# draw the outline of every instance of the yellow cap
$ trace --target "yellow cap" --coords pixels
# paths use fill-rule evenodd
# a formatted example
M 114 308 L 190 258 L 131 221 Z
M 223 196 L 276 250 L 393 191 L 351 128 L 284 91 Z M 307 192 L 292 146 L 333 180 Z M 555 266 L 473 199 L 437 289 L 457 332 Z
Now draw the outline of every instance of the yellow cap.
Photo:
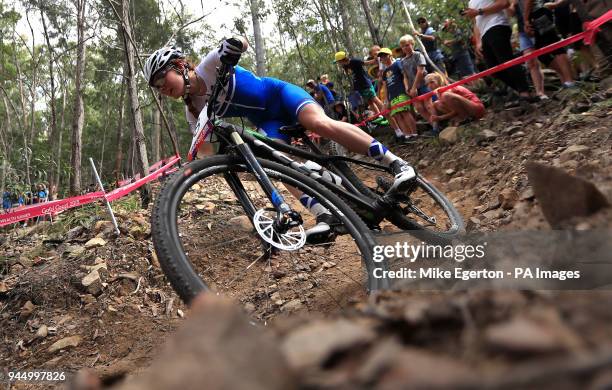
M 386 48 L 381 48 L 377 56 L 381 56 L 383 54 L 392 55 L 392 51 L 390 49 L 385 47 Z
M 343 60 L 347 58 L 347 56 L 346 52 L 342 51 L 340 51 L 335 53 L 335 61 L 333 62 L 337 62 Z

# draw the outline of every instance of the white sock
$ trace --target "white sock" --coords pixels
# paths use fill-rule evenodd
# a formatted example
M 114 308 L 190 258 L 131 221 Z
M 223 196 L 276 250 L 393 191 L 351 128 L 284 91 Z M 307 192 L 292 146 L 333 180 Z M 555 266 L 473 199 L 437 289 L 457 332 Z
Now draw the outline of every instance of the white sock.
M 383 145 L 375 139 L 373 139 L 368 150 L 368 155 L 378 161 L 388 166 L 396 160 L 400 158 L 392 153 Z
M 394 129 L 396 137 L 400 137 L 404 134 L 403 133 L 399 128 L 395 128 L 397 129 Z
M 304 194 L 299 199 L 303 206 L 307 208 L 315 217 L 317 217 L 322 214 L 331 214 L 330 211 L 323 206 L 314 198 L 308 195 Z

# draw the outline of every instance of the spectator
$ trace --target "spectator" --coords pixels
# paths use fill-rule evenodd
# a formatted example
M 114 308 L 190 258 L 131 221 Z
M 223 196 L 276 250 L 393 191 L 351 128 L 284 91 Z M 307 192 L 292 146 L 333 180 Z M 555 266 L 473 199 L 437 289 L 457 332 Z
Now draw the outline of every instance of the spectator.
M 380 67 L 381 63 L 380 59 L 378 58 L 378 54 L 382 48 L 378 45 L 373 45 L 369 50 L 368 55 L 369 53 L 369 55 L 364 62 L 364 64 L 368 66 L 377 65 Z
M 331 92 L 323 83 L 317 83 L 311 79 L 307 81 L 306 86 L 312 90 L 314 94 L 313 96 L 318 103 L 326 110 L 333 104 L 335 100 Z
M 25 197 L 24 193 L 20 191 L 18 201 L 19 206 L 21 207 L 25 207 Z
M 583 32 L 582 21 L 575 6 L 561 0 L 545 2 L 543 6 L 554 12 L 554 16 L 555 24 L 560 35 L 564 38 Z M 582 40 L 572 44 L 572 48 L 579 51 L 581 55 L 581 62 L 579 66 L 581 70 L 580 78 L 585 80 L 592 79 L 597 82 L 597 78 L 593 79 L 594 74 L 600 74 L 600 68 L 589 46 L 585 45 Z
M 364 61 L 354 58 L 349 58 L 345 51 L 340 51 L 335 54 L 335 62 L 341 65 L 347 74 L 351 77 L 352 85 L 352 89 L 359 92 L 359 94 L 365 101 L 371 110 L 376 114 L 380 113 L 384 108 L 383 104 L 378 97 L 377 97 L 371 82 L 364 69 Z
M 401 62 L 405 90 L 409 97 L 413 98 L 420 95 L 431 92 L 424 83 L 424 78 L 427 74 L 426 67 L 426 61 L 423 54 L 414 50 L 414 38 L 409 35 L 405 35 L 400 38 L 400 45 L 405 55 Z M 417 112 L 432 125 L 433 129 L 432 135 L 436 135 L 439 131 L 439 126 L 437 122 L 431 120 L 431 115 L 435 113 L 432 101 L 432 99 L 427 99 L 425 102 L 421 101 L 417 101 L 413 104 Z
M 522 54 L 528 54 L 534 51 L 535 44 L 534 39 L 525 32 L 522 10 L 520 7 L 519 0 L 511 0 L 511 4 L 507 11 L 509 16 L 513 16 L 516 15 L 518 31 L 519 47 Z M 537 58 L 533 58 L 527 61 L 527 65 L 537 96 L 540 100 L 547 100 L 549 99 L 544 90 L 544 76 L 538 60 Z
M 533 36 L 535 45 L 538 49 L 560 41 L 560 37 L 556 31 L 553 18 L 553 14 L 551 10 L 543 6 L 540 2 L 536 3 L 532 0 L 519 0 L 523 12 L 524 26 L 525 31 L 529 36 Z M 571 68 L 567 54 L 567 49 L 564 47 L 538 57 L 541 62 L 555 70 L 559 76 L 565 88 L 571 88 L 575 86 L 572 75 Z
M 444 24 L 442 30 L 453 36 L 453 38 L 444 40 L 443 44 L 449 48 L 451 53 L 451 59 L 455 72 L 461 79 L 476 73 L 474 66 L 468 47 L 469 37 L 464 30 L 458 27 L 453 19 L 447 19 Z
M 464 16 L 474 19 L 474 36 L 476 40 L 476 52 L 477 56 L 484 57 L 488 67 L 490 68 L 515 58 L 511 44 L 511 40 L 512 30 L 504 9 L 508 8 L 509 4 L 508 0 L 469 0 L 469 7 L 462 12 Z M 530 100 L 529 86 L 525 75 L 522 66 L 515 66 L 496 73 L 494 76 L 498 78 L 508 86 L 518 92 L 521 99 Z
M 329 76 L 326 74 L 322 74 L 319 78 L 320 83 L 324 85 L 329 89 L 332 94 L 335 100 L 339 99 L 338 98 L 338 94 L 334 89 L 334 84 L 333 82 L 329 80 Z
M 334 119 L 344 122 L 349 122 L 349 116 L 346 107 L 342 101 L 336 101 L 334 104 Z
M 48 199 L 48 193 L 46 187 L 44 183 L 40 183 L 37 187 L 37 193 L 38 201 L 39 203 L 46 202 Z
M 607 23 L 599 27 L 599 31 L 595 37 L 595 44 L 602 53 L 602 57 L 598 55 L 596 59 L 598 63 L 599 75 L 604 76 L 611 74 L 612 68 L 612 23 Z M 562 4 L 568 3 L 573 6 L 582 22 L 589 22 L 603 15 L 610 10 L 609 0 L 560 0 Z
M 12 196 L 11 191 L 7 190 L 3 192 L 2 201 L 2 205 L 4 213 L 8 213 L 12 207 Z
M 466 120 L 479 119 L 483 117 L 485 113 L 485 108 L 483 104 L 476 95 L 466 88 L 462 86 L 458 86 L 438 94 L 438 100 L 434 104 L 436 112 L 433 119 L 439 121 L 450 120 L 455 126 Z M 430 89 L 435 90 L 445 85 L 443 78 L 438 73 L 432 73 L 425 76 L 425 81 Z
M 425 17 L 420 17 L 416 20 L 421 32 L 415 30 L 414 34 L 420 38 L 429 58 L 438 68 L 442 72 L 446 75 L 446 70 L 444 62 L 444 57 L 437 45 L 437 33 L 429 24 Z M 433 72 L 435 69 L 428 64 L 427 67 L 428 72 Z
M 381 89 L 385 89 L 386 103 L 388 108 L 409 100 L 408 96 L 405 93 L 401 63 L 400 61 L 393 61 L 391 49 L 384 48 L 377 54 L 385 68 L 381 76 Z M 403 142 L 417 136 L 416 129 L 416 123 L 410 111 L 410 106 L 406 105 L 392 110 L 390 115 L 394 120 L 396 126 L 394 129 L 396 142 Z

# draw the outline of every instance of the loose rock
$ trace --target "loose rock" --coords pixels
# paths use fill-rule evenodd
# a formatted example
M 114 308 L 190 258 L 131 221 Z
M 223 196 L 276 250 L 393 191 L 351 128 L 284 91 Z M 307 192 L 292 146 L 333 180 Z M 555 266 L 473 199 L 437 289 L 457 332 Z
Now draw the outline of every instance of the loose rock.
M 490 142 L 496 139 L 498 135 L 496 132 L 486 129 L 476 134 L 476 141 L 478 144 L 482 144 Z
M 19 317 L 23 320 L 28 318 L 32 314 L 35 309 L 35 305 L 30 301 L 27 301 L 21 308 Z
M 297 329 L 288 335 L 282 345 L 282 349 L 291 367 L 298 370 L 314 366 L 321 366 L 333 353 L 366 344 L 373 340 L 375 336 L 374 332 L 370 329 L 364 326 L 344 320 L 331 321 L 323 321 L 313 322 Z
M 85 243 L 85 249 L 90 249 L 103 246 L 106 245 L 106 241 L 102 238 L 100 237 L 96 237 L 91 239 Z
M 458 140 L 459 135 L 458 132 L 458 128 L 456 127 L 447 127 L 439 134 L 439 138 L 441 143 L 444 144 L 455 144 Z
M 243 216 L 239 216 L 231 218 L 228 222 L 231 225 L 240 230 L 244 232 L 250 232 L 253 230 L 253 226 L 248 216 L 244 215 Z
M 475 167 L 482 167 L 487 164 L 491 156 L 489 152 L 480 150 L 474 153 L 470 159 L 470 164 Z
M 532 162 L 527 165 L 527 170 L 529 179 L 544 215 L 549 223 L 554 228 L 561 227 L 562 222 L 571 218 L 590 215 L 610 205 L 605 196 L 589 181 L 570 175 L 559 169 Z
M 519 195 L 517 191 L 513 189 L 509 188 L 504 188 L 500 193 L 498 197 L 500 204 L 501 202 L 501 207 L 505 210 L 509 210 L 513 208 L 519 199 Z
M 48 353 L 53 353 L 58 351 L 64 349 L 71 347 L 75 347 L 79 345 L 82 340 L 82 337 L 78 335 L 74 336 L 72 336 L 61 339 L 52 344 L 48 349 Z

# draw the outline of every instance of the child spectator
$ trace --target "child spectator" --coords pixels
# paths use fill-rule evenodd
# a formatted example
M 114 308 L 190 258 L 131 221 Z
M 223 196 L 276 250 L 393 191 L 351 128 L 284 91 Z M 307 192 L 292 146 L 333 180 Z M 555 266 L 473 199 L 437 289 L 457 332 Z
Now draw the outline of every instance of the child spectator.
M 529 36 L 533 36 L 535 45 L 538 49 L 560 41 L 560 37 L 556 31 L 553 18 L 553 12 L 545 7 L 539 2 L 535 4 L 534 0 L 518 0 L 523 12 L 524 26 L 525 31 Z M 564 47 L 538 57 L 541 62 L 555 70 L 559 76 L 565 88 L 571 88 L 575 86 L 569 61 L 566 48 Z
M 354 58 L 349 58 L 345 51 L 340 51 L 335 54 L 335 62 L 339 64 L 351 78 L 352 82 L 352 89 L 359 92 L 359 94 L 364 100 L 376 115 L 384 109 L 384 105 L 376 95 L 372 83 L 368 77 L 364 67 L 364 61 Z
M 429 24 L 425 17 L 420 17 L 416 20 L 421 32 L 415 30 L 414 34 L 420 38 L 430 59 L 438 68 L 442 72 L 446 75 L 446 70 L 444 62 L 444 57 L 437 45 L 437 33 Z M 436 70 L 427 63 L 427 68 L 428 72 L 432 72 Z
M 381 88 L 385 90 L 386 102 L 388 108 L 398 104 L 409 100 L 405 92 L 401 62 L 392 60 L 392 53 L 390 49 L 386 48 L 382 48 L 378 55 L 386 69 L 382 72 L 381 79 L 382 79 Z M 416 129 L 416 123 L 410 111 L 410 106 L 406 105 L 392 110 L 391 115 L 397 127 L 394 128 L 395 134 L 395 139 L 398 143 L 410 140 L 412 138 L 417 136 Z
M 414 50 L 414 38 L 409 35 L 405 35 L 400 38 L 400 45 L 405 55 L 401 62 L 405 92 L 412 98 L 430 92 L 430 91 L 424 83 L 424 78 L 427 74 L 426 67 L 426 61 L 423 54 Z M 431 115 L 435 113 L 432 101 L 432 99 L 427 99 L 425 102 L 421 101 L 416 101 L 413 105 L 419 114 L 432 125 L 433 129 L 432 135 L 437 135 L 440 129 L 437 122 L 431 120 Z
M 334 119 L 344 122 L 349 122 L 349 118 L 347 109 L 342 101 L 336 101 L 334 104 Z
M 454 67 L 454 71 L 461 79 L 476 73 L 470 53 L 468 49 L 469 37 L 466 32 L 458 27 L 453 19 L 447 19 L 444 24 L 441 30 L 453 36 L 451 37 L 453 38 L 444 40 L 443 44 L 449 48 L 451 52 L 451 57 L 450 59 Z
M 488 67 L 491 68 L 514 58 L 514 53 L 511 44 L 512 29 L 504 11 L 509 5 L 508 0 L 469 0 L 469 7 L 462 12 L 464 16 L 474 19 L 474 36 L 476 40 L 476 52 L 477 56 L 484 57 Z M 498 78 L 508 86 L 517 91 L 522 99 L 530 100 L 529 85 L 522 67 L 518 65 L 498 72 L 493 76 Z
M 472 119 L 479 119 L 483 117 L 485 113 L 485 108 L 483 104 L 474 93 L 462 86 L 458 86 L 438 94 L 438 100 L 433 104 L 437 113 L 433 117 L 434 120 L 450 120 L 455 126 L 464 121 Z M 426 75 L 425 81 L 430 89 L 435 90 L 446 84 L 439 74 L 434 73 Z

